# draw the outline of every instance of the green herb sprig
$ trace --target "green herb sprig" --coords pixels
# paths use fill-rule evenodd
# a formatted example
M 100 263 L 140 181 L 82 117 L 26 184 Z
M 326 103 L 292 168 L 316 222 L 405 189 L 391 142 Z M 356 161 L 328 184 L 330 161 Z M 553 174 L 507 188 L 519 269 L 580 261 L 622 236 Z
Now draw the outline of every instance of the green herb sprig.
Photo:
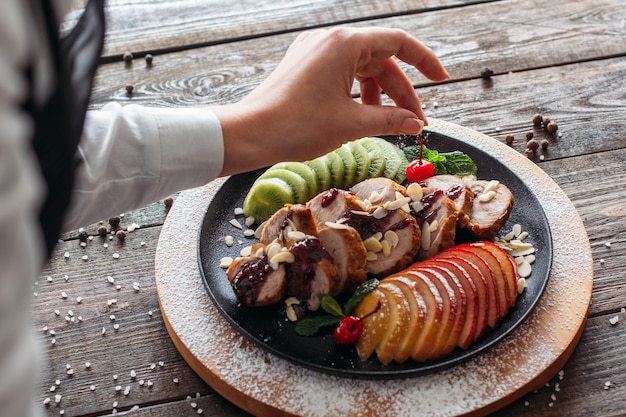
M 446 174 L 462 176 L 477 174 L 477 167 L 474 161 L 467 155 L 461 151 L 441 152 L 429 149 L 423 145 L 422 158 L 432 163 L 435 169 L 435 175 L 442 175 Z M 409 161 L 419 159 L 420 151 L 419 145 L 411 145 L 403 149 L 406 156 Z
M 318 333 L 322 328 L 337 325 L 343 317 L 351 315 L 355 308 L 363 299 L 366 295 L 377 287 L 379 283 L 378 279 L 373 278 L 358 286 L 354 293 L 342 308 L 338 301 L 328 294 L 320 294 L 320 307 L 328 314 L 304 318 L 298 321 L 296 325 L 296 332 L 302 336 L 312 336 Z

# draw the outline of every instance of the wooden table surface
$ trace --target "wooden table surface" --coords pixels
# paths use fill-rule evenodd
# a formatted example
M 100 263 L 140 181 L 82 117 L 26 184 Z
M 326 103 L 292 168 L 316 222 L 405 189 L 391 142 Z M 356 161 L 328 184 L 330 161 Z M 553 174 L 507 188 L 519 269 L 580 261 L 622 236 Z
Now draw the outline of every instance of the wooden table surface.
M 498 1 L 397 0 L 384 2 L 369 0 L 268 1 L 164 0 L 117 0 L 108 2 L 108 37 L 93 96 L 93 109 L 112 101 L 174 107 L 232 103 L 242 98 L 269 74 L 299 32 L 312 28 L 339 25 L 401 27 L 432 47 L 452 76 L 447 82 L 434 85 L 414 70 L 406 68 L 425 106 L 426 115 L 474 129 L 504 142 L 506 135 L 514 135 L 513 148 L 524 153 L 527 131 L 551 144 L 535 162 L 556 181 L 571 200 L 583 220 L 592 249 L 595 270 L 592 303 L 582 339 L 565 367 L 545 387 L 530 393 L 495 414 L 501 416 L 626 416 L 626 142 L 626 0 L 578 1 L 516 0 Z M 248 416 L 217 394 L 192 371 L 171 342 L 160 313 L 155 284 L 154 258 L 160 232 L 168 211 L 162 201 L 121 216 L 121 226 L 140 225 L 122 241 L 97 237 L 98 224 L 84 226 L 93 239 L 81 248 L 77 230 L 64 236 L 35 286 L 31 309 L 45 352 L 41 382 L 34 394 L 38 400 L 53 399 L 45 409 L 48 415 L 83 416 L 104 415 L 132 410 L 139 416 Z M 532 125 L 531 117 L 538 112 L 559 123 L 555 137 Z M 495 71 L 490 81 L 480 78 L 484 66 Z M 135 54 L 131 64 L 121 61 L 124 52 Z M 153 54 L 153 65 L 146 65 L 144 54 Z M 127 83 L 135 87 L 131 96 L 124 90 Z

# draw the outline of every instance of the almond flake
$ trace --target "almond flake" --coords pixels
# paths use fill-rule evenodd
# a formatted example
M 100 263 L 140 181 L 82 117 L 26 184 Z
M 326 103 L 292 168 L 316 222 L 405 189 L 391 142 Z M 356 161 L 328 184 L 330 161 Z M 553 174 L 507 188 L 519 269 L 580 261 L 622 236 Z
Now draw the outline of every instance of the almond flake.
M 372 214 L 374 218 L 379 219 L 381 219 L 387 216 L 388 212 L 383 207 L 379 207 L 375 209 L 375 210 Z
M 335 229 L 348 229 L 351 227 L 348 225 L 346 225 L 342 223 L 334 222 L 328 222 L 328 221 L 324 223 L 328 227 Z
M 290 263 L 291 263 L 295 262 L 295 258 L 293 254 L 291 252 L 287 251 L 280 251 L 280 252 L 273 256 L 270 261 L 271 264 L 277 264 L 281 262 Z
M 494 191 L 489 191 L 485 193 L 481 193 L 477 198 L 479 202 L 484 203 L 490 202 L 496 195 L 496 192 Z
M 235 219 L 231 219 L 229 222 L 231 225 L 239 229 L 243 229 L 243 228 L 239 221 Z
M 233 262 L 234 261 L 232 257 L 224 257 L 220 259 L 220 268 L 225 269 L 229 268 L 229 267 Z
M 376 253 L 369 251 L 367 253 L 367 261 L 377 261 L 378 259 L 378 255 Z
M 366 249 L 369 251 L 376 253 L 382 251 L 383 248 L 381 242 L 372 236 L 370 236 L 370 237 L 364 240 L 363 243 Z
M 420 202 L 423 197 L 423 191 L 421 186 L 417 183 L 411 183 L 406 189 L 408 195 L 411 200 L 415 202 Z

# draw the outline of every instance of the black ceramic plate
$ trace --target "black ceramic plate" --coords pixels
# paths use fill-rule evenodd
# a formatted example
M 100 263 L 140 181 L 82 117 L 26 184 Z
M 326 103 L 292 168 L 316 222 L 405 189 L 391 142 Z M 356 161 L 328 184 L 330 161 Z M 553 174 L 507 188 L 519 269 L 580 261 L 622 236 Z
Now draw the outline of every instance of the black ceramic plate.
M 516 306 L 505 319 L 501 319 L 497 328 L 489 331 L 467 350 L 458 350 L 442 359 L 420 363 L 410 360 L 402 364 L 383 365 L 374 357 L 366 361 L 360 361 L 354 348 L 336 344 L 332 337 L 332 329 L 313 337 L 301 337 L 295 331 L 295 325 L 286 319 L 283 304 L 264 308 L 244 308 L 239 305 L 227 280 L 225 270 L 219 267 L 221 257 L 237 257 L 241 248 L 254 243 L 254 239 L 243 237 L 243 233 L 228 222 L 235 217 L 243 224 L 243 216 L 235 216 L 234 209 L 241 206 L 249 187 L 263 170 L 230 177 L 218 191 L 209 206 L 199 232 L 199 257 L 200 269 L 210 297 L 224 317 L 239 331 L 256 344 L 280 357 L 307 368 L 340 376 L 358 378 L 381 379 L 399 378 L 419 375 L 447 368 L 459 364 L 491 347 L 513 331 L 530 313 L 538 301 L 547 283 L 552 257 L 552 243 L 548 223 L 540 203 L 520 178 L 499 161 L 481 150 L 453 138 L 430 131 L 425 138 L 425 143 L 429 148 L 444 152 L 458 150 L 466 153 L 476 162 L 480 179 L 497 179 L 510 188 L 515 198 L 514 208 L 503 230 L 508 231 L 518 222 L 529 235 L 527 241 L 533 244 L 537 251 L 532 275 L 523 294 L 519 298 Z M 225 246 L 224 237 L 228 235 L 235 236 L 235 244 L 231 247 Z

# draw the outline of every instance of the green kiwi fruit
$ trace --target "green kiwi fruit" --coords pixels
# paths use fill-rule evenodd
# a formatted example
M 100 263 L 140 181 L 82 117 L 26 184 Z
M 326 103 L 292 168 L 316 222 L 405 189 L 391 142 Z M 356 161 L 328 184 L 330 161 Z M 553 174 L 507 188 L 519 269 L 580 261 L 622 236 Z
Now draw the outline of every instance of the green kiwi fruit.
M 296 203 L 293 190 L 283 179 L 273 177 L 267 178 L 258 178 L 254 183 L 244 199 L 243 206 L 244 215 L 253 217 L 256 223 L 260 224 L 268 219 L 286 204 L 291 204 Z
M 336 154 L 341 158 L 344 166 L 344 173 L 343 180 L 339 183 L 336 184 L 337 187 L 346 189 L 350 187 L 355 184 L 356 164 L 355 157 L 348 148 L 344 145 L 343 145 L 332 152 Z
M 321 161 L 327 165 L 330 171 L 331 177 L 331 186 L 337 187 L 341 188 L 343 185 L 345 169 L 343 160 L 338 154 L 332 151 L 320 157 Z
M 385 166 L 383 172 L 383 176 L 392 180 L 396 175 L 400 167 L 402 160 L 396 150 L 397 146 L 379 137 L 367 137 L 360 139 L 360 142 L 368 151 L 373 152 L 377 150 L 382 153 L 385 159 Z
M 286 169 L 278 168 L 273 168 L 265 171 L 258 179 L 273 178 L 279 178 L 289 185 L 292 190 L 295 203 L 305 203 L 311 196 L 309 193 L 309 186 L 304 178 L 295 172 Z
M 353 182 L 350 186 L 367 179 L 371 163 L 367 149 L 362 146 L 361 144 L 356 141 L 352 141 L 347 143 L 343 146 L 351 152 L 354 157 L 355 161 L 355 174 Z
M 269 168 L 270 170 L 277 169 L 282 169 L 294 172 L 300 176 L 305 180 L 308 187 L 308 198 L 311 198 L 319 193 L 322 189 L 318 188 L 318 175 L 310 166 L 305 163 L 301 162 L 280 162 Z
M 314 172 L 316 179 L 316 186 L 317 190 L 315 194 L 328 189 L 332 186 L 331 172 L 327 164 L 320 158 L 319 158 L 303 162 Z

